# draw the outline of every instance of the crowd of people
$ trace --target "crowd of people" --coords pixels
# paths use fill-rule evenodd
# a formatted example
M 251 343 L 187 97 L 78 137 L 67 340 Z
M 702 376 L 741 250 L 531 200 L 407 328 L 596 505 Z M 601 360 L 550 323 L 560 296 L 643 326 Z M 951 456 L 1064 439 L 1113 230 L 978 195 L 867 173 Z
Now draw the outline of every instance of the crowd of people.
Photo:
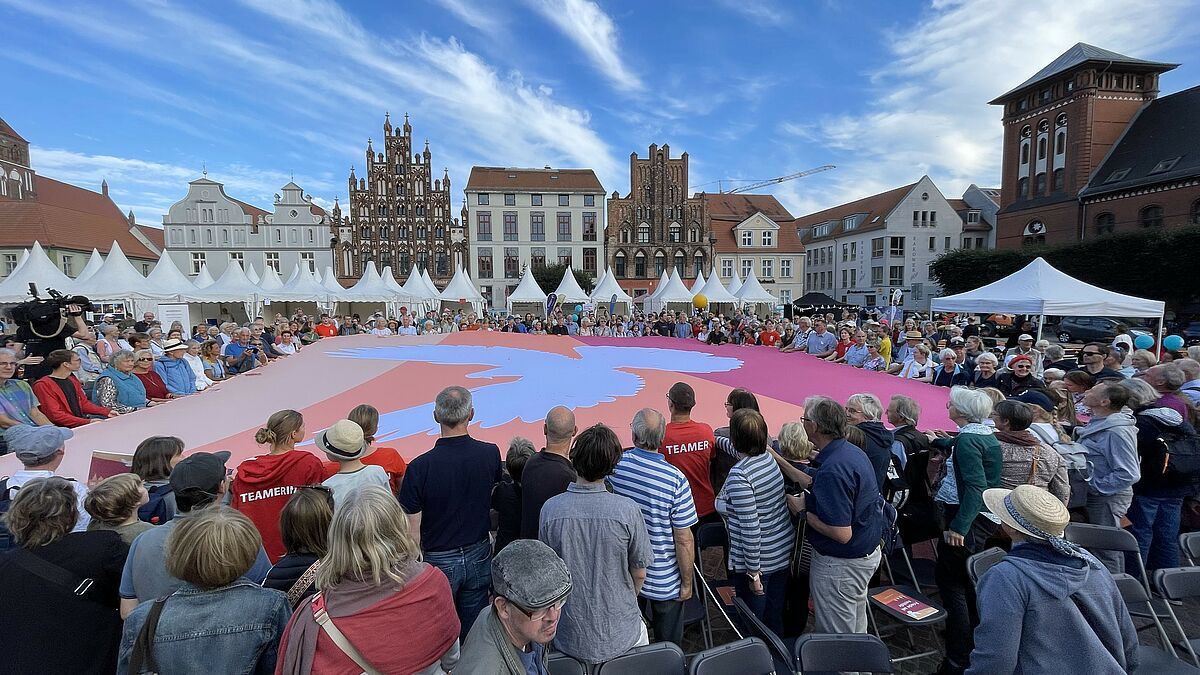
M 705 592 L 696 537 L 701 527 L 722 523 L 727 536 L 722 566 L 737 595 L 776 634 L 867 632 L 869 590 L 895 532 L 906 547 L 935 540 L 937 597 L 946 610 L 944 673 L 1001 673 L 1035 662 L 1048 670 L 1118 672 L 1137 666 L 1137 634 L 1110 574 L 1127 570 L 1124 557 L 1086 551 L 1063 539 L 1068 520 L 1118 527 L 1128 519 L 1146 569 L 1178 566 L 1182 506 L 1200 480 L 1169 460 L 1178 444 L 1195 444 L 1200 367 L 1195 353 L 1160 363 L 1150 351 L 1128 366 L 1113 345 L 1088 343 L 1073 363 L 1054 345 L 1041 349 L 1024 333 L 1001 356 L 977 347 L 961 327 L 897 326 L 843 317 L 832 334 L 828 317 L 735 326 L 743 342 L 871 369 L 950 387 L 946 412 L 956 428 L 923 430 L 920 405 L 908 396 L 809 397 L 798 420 L 766 420 L 752 391 L 730 390 L 720 427 L 693 418 L 697 393 L 684 381 L 667 389 L 665 410 L 646 408 L 625 420 L 579 429 L 572 409 L 556 405 L 545 417 L 541 451 L 527 438 L 508 439 L 505 448 L 471 435 L 471 391 L 454 385 L 437 394 L 433 414 L 441 433 L 432 448 L 407 463 L 395 449 L 375 445 L 379 411 L 364 403 L 314 437 L 318 455 L 296 446 L 310 436 L 300 411 L 276 411 L 254 436 L 263 453 L 231 468 L 227 452 L 187 454 L 180 438 L 153 435 L 137 445 L 130 470 L 89 485 L 56 476 L 72 428 L 195 393 L 201 375 L 214 384 L 302 348 L 305 325 L 216 326 L 213 339 L 185 344 L 177 327 L 163 335 L 148 314 L 143 330 L 125 336 L 110 325 L 33 365 L 13 349 L 0 349 L 0 419 L 7 448 L 24 467 L 0 484 L 0 605 L 9 618 L 0 641 L 14 672 L 513 673 L 545 674 L 553 650 L 595 667 L 652 640 L 683 643 L 685 602 Z M 976 585 L 967 574 L 967 558 L 995 544 L 1011 553 Z M 698 324 L 667 312 L 640 321 L 653 334 L 681 337 Z M 316 340 L 362 329 L 352 317 L 324 317 L 311 328 Z M 91 356 L 104 365 L 88 388 L 76 374 Z M 22 364 L 49 370 L 30 385 L 14 376 Z M 625 447 L 611 426 L 629 424 L 633 445 Z M 1055 638 L 1044 638 L 1014 625 L 1040 626 Z M 194 346 L 202 368 L 184 360 Z M 397 328 L 419 330 L 406 314 Z M 596 330 L 584 315 L 575 330 Z M 498 330 L 515 330 L 516 316 Z

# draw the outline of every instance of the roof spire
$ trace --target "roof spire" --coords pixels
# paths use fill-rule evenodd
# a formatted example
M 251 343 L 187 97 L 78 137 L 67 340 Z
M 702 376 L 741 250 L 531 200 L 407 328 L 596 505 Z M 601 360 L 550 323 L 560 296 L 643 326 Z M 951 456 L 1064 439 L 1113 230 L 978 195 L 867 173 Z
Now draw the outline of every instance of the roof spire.
M 207 175 L 206 162 L 202 162 L 202 174 L 206 179 Z

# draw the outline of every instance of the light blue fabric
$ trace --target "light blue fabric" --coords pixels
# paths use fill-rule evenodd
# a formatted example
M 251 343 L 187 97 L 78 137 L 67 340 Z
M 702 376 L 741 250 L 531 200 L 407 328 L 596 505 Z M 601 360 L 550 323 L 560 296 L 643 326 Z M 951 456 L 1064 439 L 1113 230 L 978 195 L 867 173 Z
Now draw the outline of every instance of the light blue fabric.
M 155 361 L 155 370 L 163 380 L 169 392 L 177 396 L 183 396 L 195 393 L 195 374 L 190 365 L 183 359 L 177 359 L 167 356 Z
M 1092 417 L 1087 424 L 1076 430 L 1078 441 L 1088 449 L 1088 460 L 1092 470 L 1090 488 L 1103 495 L 1111 495 L 1131 487 L 1140 477 L 1140 469 L 1137 451 L 1137 427 L 1133 415 L 1125 409 L 1105 417 Z
M 132 373 L 123 373 L 114 367 L 110 365 L 98 376 L 110 378 L 117 391 L 117 401 L 123 405 L 135 408 L 142 408 L 147 406 L 148 402 L 144 385 L 138 377 Z M 96 402 L 95 397 L 99 387 L 93 389 L 93 402 Z

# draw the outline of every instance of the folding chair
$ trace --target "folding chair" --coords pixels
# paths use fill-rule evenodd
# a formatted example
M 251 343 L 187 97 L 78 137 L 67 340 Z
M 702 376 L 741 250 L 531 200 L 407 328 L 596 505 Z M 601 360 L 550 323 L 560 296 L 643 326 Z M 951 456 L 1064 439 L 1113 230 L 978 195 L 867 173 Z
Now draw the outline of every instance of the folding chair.
M 1179 534 L 1179 547 L 1181 552 L 1186 559 L 1189 565 L 1195 566 L 1200 558 L 1200 532 L 1188 532 Z
M 689 675 L 771 675 L 775 673 L 775 664 L 769 649 L 762 641 L 756 638 L 746 638 L 740 640 L 700 652 L 693 657 L 688 671 Z
M 641 675 L 645 673 L 654 673 L 664 675 L 685 675 L 686 671 L 684 654 L 678 646 L 670 642 L 658 642 L 653 644 L 637 647 L 622 655 L 599 666 L 594 675 Z
M 693 583 L 702 593 L 694 593 L 694 595 L 707 595 L 728 622 L 733 625 L 728 613 L 732 611 L 732 605 L 724 601 L 718 591 L 723 588 L 729 588 L 732 584 L 727 580 L 709 580 L 703 574 L 701 561 L 703 552 L 711 548 L 727 549 L 728 545 L 727 533 L 723 523 L 717 522 L 702 524 L 697 530 L 695 536 L 696 553 L 694 567 L 694 579 L 700 583 Z M 713 626 L 708 604 L 705 597 L 699 597 L 703 612 L 703 634 L 706 650 L 713 647 Z M 685 608 L 685 624 L 691 623 L 688 619 L 690 615 L 689 608 Z
M 1156 647 L 1145 645 L 1138 645 L 1138 673 L 1151 673 L 1155 675 L 1200 675 L 1199 669 L 1178 658 L 1163 626 L 1156 616 L 1152 617 L 1162 642 L 1170 648 L 1170 654 Z M 1127 574 L 1113 574 L 1113 579 L 1127 606 L 1134 604 L 1146 605 L 1151 600 L 1141 582 Z
M 977 586 L 979 580 L 986 571 L 990 569 L 1006 557 L 1007 552 L 998 547 L 993 547 L 971 556 L 967 560 L 967 571 L 973 585 Z
M 549 657 L 547 665 L 550 675 L 588 675 L 588 669 L 583 663 L 568 655 L 563 653 L 554 653 Z
M 890 584 L 868 588 L 868 619 L 870 629 L 878 639 L 884 638 L 873 613 L 877 609 L 903 627 L 908 637 L 909 646 L 914 647 L 912 628 L 930 628 L 936 644 L 938 631 L 932 629 L 946 620 L 947 612 L 928 597 L 920 592 L 917 587 L 904 584 L 898 584 L 889 561 L 885 556 L 882 560 Z M 936 647 L 927 651 L 895 658 L 895 662 L 912 660 L 941 653 L 941 649 Z M 907 553 L 903 547 L 899 547 L 898 552 L 902 557 L 912 577 L 912 568 Z
M 798 671 L 793 659 L 790 644 L 793 640 L 782 639 L 767 627 L 749 608 L 741 598 L 735 597 L 733 603 L 739 620 L 745 628 L 748 636 L 757 638 L 765 643 L 775 659 L 776 671 L 780 673 L 794 673 Z
M 867 634 L 826 634 L 810 633 L 801 636 L 795 641 L 793 653 L 798 673 L 810 673 L 820 671 L 854 671 L 874 673 L 894 673 L 893 661 L 886 645 L 878 637 Z
M 1133 553 L 1132 558 L 1136 559 L 1140 582 L 1144 589 L 1147 601 L 1140 604 L 1127 604 L 1132 617 L 1143 619 L 1153 618 L 1156 624 L 1172 615 L 1167 602 L 1153 595 L 1149 582 L 1149 578 L 1140 554 L 1140 546 L 1133 534 L 1121 528 L 1080 523 L 1071 523 L 1066 527 L 1065 539 L 1088 549 Z
M 1158 593 L 1169 600 L 1183 600 L 1189 598 L 1200 597 L 1200 567 L 1181 567 L 1156 570 L 1153 574 L 1153 580 L 1154 586 Z M 1200 639 L 1189 639 L 1172 607 L 1168 603 L 1167 607 L 1176 628 L 1179 632 L 1193 662 L 1200 668 L 1200 658 L 1197 654 L 1197 650 L 1200 646 Z

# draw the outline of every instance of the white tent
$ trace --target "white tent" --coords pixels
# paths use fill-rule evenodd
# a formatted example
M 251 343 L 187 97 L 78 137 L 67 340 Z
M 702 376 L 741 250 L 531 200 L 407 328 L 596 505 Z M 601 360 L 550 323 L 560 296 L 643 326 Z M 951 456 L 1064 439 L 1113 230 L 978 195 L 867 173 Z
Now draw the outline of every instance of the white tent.
M 477 312 L 481 311 L 484 300 L 481 294 L 475 287 L 464 267 L 459 266 L 447 287 L 441 292 L 440 296 L 442 303 L 459 304 L 468 304 Z
M 741 280 L 736 268 L 734 268 L 732 275 L 726 289 L 730 295 L 736 296 L 738 292 L 743 284 L 742 280 Z
M 338 282 L 336 275 L 331 267 L 326 266 L 321 283 L 322 287 L 326 289 L 332 298 L 338 301 L 344 300 L 347 296 L 347 289 Z
M 408 295 L 412 298 L 411 302 L 418 304 L 423 308 L 431 309 L 435 308 L 440 299 L 440 295 L 436 290 L 431 291 L 425 282 L 424 278 L 421 273 L 414 264 L 405 282 L 401 288 Z
M 389 302 L 399 305 L 407 305 L 411 306 L 419 303 L 419 299 L 408 292 L 396 280 L 393 272 L 391 266 L 385 266 L 381 277 L 390 298 Z
M 506 300 L 508 311 L 512 313 L 514 304 L 521 303 L 535 303 L 541 307 L 541 313 L 544 314 L 547 297 L 534 278 L 531 266 L 527 266 L 520 282 Z
M 198 289 L 203 289 L 209 287 L 215 282 L 207 268 L 206 264 L 202 264 L 199 272 L 193 282 L 194 286 Z
M 22 264 L 0 284 L 0 303 L 19 303 L 31 299 L 29 292 L 29 283 L 35 283 L 42 298 L 47 296 L 47 290 L 51 288 L 66 295 L 74 292 L 74 282 L 61 271 L 49 258 L 39 242 L 35 241 L 24 264 Z
M 248 318 L 252 318 L 260 314 L 260 303 L 263 296 L 262 291 L 259 287 L 251 283 L 240 265 L 231 262 L 226 268 L 221 277 L 211 284 L 197 291 L 199 301 L 213 303 L 242 303 Z M 202 274 L 206 271 L 203 267 Z
M 702 271 L 696 275 L 697 276 L 693 284 L 690 289 L 693 296 L 698 293 L 701 288 L 705 285 L 705 280 Z
M 24 263 L 28 260 L 29 256 L 29 249 L 23 249 L 16 266 L 14 267 L 14 271 L 19 270 Z
M 145 280 L 146 287 L 153 289 L 163 299 L 168 299 L 178 302 L 190 302 L 195 300 L 199 293 L 195 286 L 175 265 L 167 252 L 163 251 L 157 263 Z
M 615 294 L 618 304 L 624 304 L 626 312 L 632 308 L 633 298 L 620 287 L 611 271 L 606 271 L 592 293 L 590 298 L 598 305 L 607 308 Z
M 576 303 L 587 302 L 589 299 L 588 294 L 582 289 L 574 275 L 573 270 L 568 266 L 564 271 L 563 277 L 555 291 L 559 303 Z
M 685 303 L 690 307 L 692 303 L 693 295 L 683 283 L 681 279 L 673 268 L 665 286 L 657 292 L 654 302 L 659 307 L 664 307 L 670 303 Z
M 247 263 L 244 271 L 245 271 L 247 277 L 253 284 L 258 285 L 261 280 L 260 276 L 252 263 Z
M 88 297 L 94 301 L 148 299 L 162 297 L 158 290 L 148 285 L 146 277 L 136 270 L 129 261 L 118 243 L 114 241 L 102 266 L 84 282 L 75 284 L 73 292 Z
M 296 269 L 285 284 L 271 296 L 272 301 L 297 302 L 311 302 L 315 304 L 320 304 L 326 301 L 328 293 L 313 275 L 306 263 L 296 264 Z
M 1039 332 L 1046 316 L 1160 317 L 1159 343 L 1162 336 L 1161 322 L 1166 303 L 1112 292 L 1076 279 L 1056 269 L 1040 256 L 1022 269 L 999 280 L 968 292 L 933 299 L 930 309 L 935 312 L 953 312 L 982 313 L 1001 312 L 1042 316 L 1038 323 Z
M 104 259 L 96 248 L 93 248 L 88 262 L 83 269 L 75 279 L 76 284 L 80 284 L 91 278 L 103 265 Z
M 436 298 L 440 300 L 441 292 L 437 287 L 430 276 L 427 268 L 422 270 L 421 279 L 422 283 L 426 286 L 428 292 L 432 294 Z
M 354 286 L 347 290 L 343 297 L 350 302 L 377 303 L 388 303 L 391 299 L 390 292 L 382 277 L 374 265 L 364 265 L 364 271 L 362 277 L 356 282 Z M 390 272 L 391 268 L 384 268 Z
M 714 272 L 699 290 L 698 293 L 704 295 L 708 302 L 709 306 L 720 303 L 729 303 L 736 304 L 740 302 L 738 298 L 730 294 L 721 283 L 718 275 Z
M 768 292 L 761 286 L 754 273 L 752 268 L 745 281 L 734 295 L 740 301 L 744 303 L 757 303 L 778 304 L 779 299 Z
M 668 270 L 664 269 L 659 281 L 656 286 L 654 291 L 648 295 L 643 297 L 641 301 L 648 310 L 657 299 L 657 297 L 667 286 L 670 278 L 668 272 Z
M 264 298 L 272 298 L 274 293 L 284 287 L 282 278 L 273 266 L 269 265 L 265 267 L 258 284 L 259 288 L 263 291 Z

